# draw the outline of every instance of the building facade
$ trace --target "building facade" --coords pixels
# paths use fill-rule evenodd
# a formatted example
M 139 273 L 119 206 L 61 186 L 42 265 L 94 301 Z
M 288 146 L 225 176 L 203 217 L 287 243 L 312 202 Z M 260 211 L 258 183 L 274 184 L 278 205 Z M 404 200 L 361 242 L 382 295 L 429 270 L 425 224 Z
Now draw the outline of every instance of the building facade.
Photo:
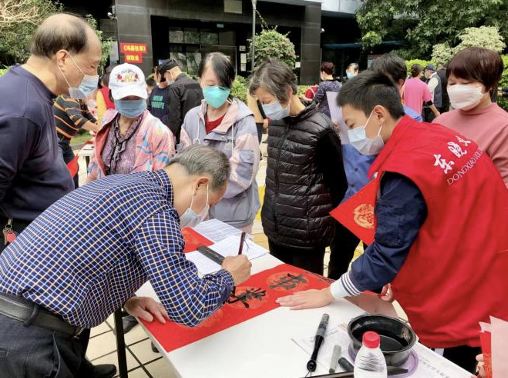
M 111 37 L 117 42 L 111 57 L 112 62 L 131 62 L 139 65 L 146 74 L 151 73 L 154 66 L 164 59 L 173 58 L 178 60 L 183 70 L 192 75 L 196 75 L 199 63 L 206 53 L 213 51 L 220 51 L 231 57 L 239 75 L 246 76 L 250 74 L 250 63 L 247 59 L 249 46 L 248 41 L 252 36 L 252 23 L 253 9 L 251 0 L 89 0 L 86 4 L 80 3 L 76 0 L 68 0 L 63 2 L 84 14 L 91 13 L 100 20 L 100 27 L 106 37 Z M 319 68 L 323 57 L 334 62 L 338 68 L 335 75 L 343 75 L 346 62 L 359 60 L 359 51 L 322 51 L 323 43 L 357 42 L 360 36 L 359 30 L 354 17 L 354 12 L 362 2 L 351 0 L 258 0 L 256 5 L 260 16 L 256 16 L 256 33 L 261 31 L 261 16 L 270 27 L 277 26 L 277 30 L 282 33 L 289 33 L 288 37 L 294 43 L 296 52 L 299 57 L 295 69 L 301 84 L 316 84 L 319 80 Z

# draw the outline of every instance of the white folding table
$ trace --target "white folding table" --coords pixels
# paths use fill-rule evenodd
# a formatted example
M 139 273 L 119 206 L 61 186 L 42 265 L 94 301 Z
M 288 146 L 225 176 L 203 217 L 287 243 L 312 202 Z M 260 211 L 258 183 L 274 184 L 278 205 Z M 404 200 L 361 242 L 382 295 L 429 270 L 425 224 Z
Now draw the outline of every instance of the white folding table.
M 292 340 L 296 333 L 314 335 L 323 313 L 328 313 L 330 317 L 329 325 L 345 323 L 364 312 L 388 314 L 396 317 L 396 313 L 392 305 L 372 296 L 362 295 L 348 301 L 342 300 L 322 308 L 296 311 L 280 307 L 171 352 L 166 352 L 157 339 L 156 335 L 152 334 L 140 323 L 177 376 L 183 378 L 269 378 L 296 378 L 303 377 L 307 374 L 306 365 L 310 356 Z M 425 374 L 425 378 L 470 378 L 470 374 L 437 354 L 418 344 L 415 350 L 418 354 L 422 353 L 433 364 L 451 369 L 453 375 L 441 375 L 438 370 L 435 374 Z M 252 275 L 277 266 L 282 262 L 268 254 L 252 261 L 253 265 Z M 147 296 L 158 300 L 150 284 L 146 283 L 136 294 L 140 296 Z M 327 374 L 329 369 L 319 365 L 314 375 Z M 413 375 L 418 378 L 423 375 L 417 371 Z M 361 308 L 350 302 L 356 302 Z

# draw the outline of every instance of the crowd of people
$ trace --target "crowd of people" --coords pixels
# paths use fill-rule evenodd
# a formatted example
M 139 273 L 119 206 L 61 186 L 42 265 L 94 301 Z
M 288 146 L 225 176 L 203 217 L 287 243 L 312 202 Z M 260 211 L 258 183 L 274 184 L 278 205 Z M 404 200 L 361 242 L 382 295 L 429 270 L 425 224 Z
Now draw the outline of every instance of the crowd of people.
M 228 57 L 220 52 L 209 53 L 200 63 L 197 82 L 186 75 L 172 58 L 155 67 L 154 82 L 149 82 L 139 67 L 127 63 L 110 67 L 98 78 L 102 44 L 84 19 L 63 13 L 47 18 L 34 33 L 30 57 L 25 64 L 13 66 L 0 80 L 0 223 L 4 238 L 0 248 L 0 349 L 10 350 L 8 359 L 0 355 L 0 370 L 9 376 L 113 377 L 114 365 L 92 365 L 85 357 L 90 331 L 122 305 L 129 314 L 148 320 L 172 321 L 194 327 L 223 305 L 236 285 L 249 278 L 251 265 L 245 256 L 227 257 L 218 273 L 199 277 L 195 265 L 184 258 L 181 229 L 215 218 L 250 234 L 262 202 L 261 218 L 271 254 L 284 262 L 321 274 L 326 247 L 331 249 L 328 277 L 337 280 L 326 289 L 300 292 L 278 300 L 280 305 L 298 309 L 317 307 L 370 290 L 389 300 L 399 300 L 423 345 L 444 350 L 442 355 L 473 373 L 480 347 L 478 322 L 493 316 L 507 320 L 508 281 L 503 277 L 508 267 L 508 114 L 494 102 L 504 65 L 498 53 L 484 48 L 468 48 L 456 54 L 445 67 L 413 65 L 409 78 L 404 60 L 388 53 L 374 60 L 370 68 L 361 73 L 356 62 L 348 66 L 344 84 L 334 78 L 334 63 L 321 64 L 321 83 L 299 97 L 295 72 L 280 60 L 268 59 L 256 67 L 250 78 L 247 105 L 231 95 L 236 70 Z M 361 239 L 331 217 L 330 212 L 370 184 L 376 187 L 368 201 L 374 208 L 377 223 L 374 240 L 351 265 L 352 257 Z M 67 167 L 76 158 L 69 142 L 83 128 L 94 136 L 94 152 L 88 167 L 86 185 L 79 188 L 79 175 Z M 265 198 L 261 201 L 256 180 L 261 156 L 260 144 L 266 129 L 268 149 Z M 133 295 L 149 279 L 162 303 Z M 332 119 L 331 107 L 340 107 L 343 120 Z M 349 143 L 342 143 L 338 131 L 348 134 Z M 337 95 L 336 103 L 330 103 L 330 92 Z M 137 323 L 131 318 L 126 331 Z

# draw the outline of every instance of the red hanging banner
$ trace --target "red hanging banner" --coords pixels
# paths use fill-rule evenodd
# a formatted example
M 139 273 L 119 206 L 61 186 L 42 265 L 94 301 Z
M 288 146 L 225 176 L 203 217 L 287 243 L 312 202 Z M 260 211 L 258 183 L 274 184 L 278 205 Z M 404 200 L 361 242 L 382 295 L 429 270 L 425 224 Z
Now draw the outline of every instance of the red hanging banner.
M 285 296 L 297 291 L 312 289 L 321 289 L 330 286 L 330 280 L 315 274 L 287 264 L 283 264 L 273 268 L 259 273 L 252 276 L 246 281 L 236 288 L 234 293 L 223 307 L 219 309 L 210 317 L 197 326 L 192 328 L 171 322 L 164 324 L 154 321 L 150 323 L 141 320 L 151 333 L 168 352 L 172 351 L 207 337 L 279 307 L 275 300 L 280 297 Z
M 374 179 L 349 199 L 340 205 L 329 214 L 341 223 L 352 232 L 361 240 L 368 245 L 373 244 L 376 226 L 376 221 L 374 211 L 374 207 L 376 199 L 376 187 L 377 189 L 376 179 Z
M 120 45 L 120 50 L 124 55 L 125 59 L 125 63 L 133 63 L 138 64 L 143 62 L 143 55 L 147 53 L 147 43 L 126 43 L 122 42 Z

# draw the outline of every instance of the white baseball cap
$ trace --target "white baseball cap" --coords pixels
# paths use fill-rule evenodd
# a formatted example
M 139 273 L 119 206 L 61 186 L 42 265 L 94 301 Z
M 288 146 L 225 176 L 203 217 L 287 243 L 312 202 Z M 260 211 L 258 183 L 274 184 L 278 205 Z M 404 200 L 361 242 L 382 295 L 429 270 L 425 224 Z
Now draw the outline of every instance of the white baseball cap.
M 136 96 L 146 100 L 148 96 L 145 79 L 144 75 L 140 68 L 134 65 L 125 63 L 117 66 L 110 72 L 109 86 L 114 100 L 119 100 L 128 96 Z

